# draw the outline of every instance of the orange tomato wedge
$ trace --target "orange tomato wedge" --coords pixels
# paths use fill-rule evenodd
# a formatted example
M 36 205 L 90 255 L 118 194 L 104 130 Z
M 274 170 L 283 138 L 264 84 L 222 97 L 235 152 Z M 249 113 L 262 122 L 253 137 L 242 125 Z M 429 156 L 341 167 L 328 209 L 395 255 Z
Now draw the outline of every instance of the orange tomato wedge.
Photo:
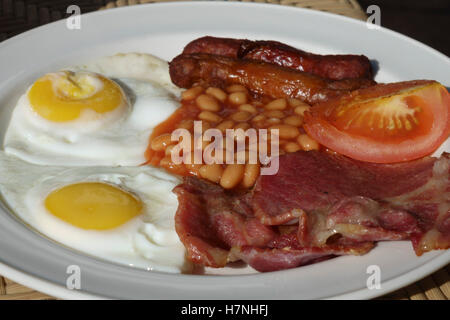
M 450 96 L 445 87 L 435 81 L 420 80 L 386 84 L 380 84 L 353 92 L 314 106 L 305 115 L 305 129 L 310 136 L 326 147 L 351 158 L 367 162 L 382 163 L 392 163 L 413 160 L 430 154 L 434 151 L 448 138 L 450 131 Z

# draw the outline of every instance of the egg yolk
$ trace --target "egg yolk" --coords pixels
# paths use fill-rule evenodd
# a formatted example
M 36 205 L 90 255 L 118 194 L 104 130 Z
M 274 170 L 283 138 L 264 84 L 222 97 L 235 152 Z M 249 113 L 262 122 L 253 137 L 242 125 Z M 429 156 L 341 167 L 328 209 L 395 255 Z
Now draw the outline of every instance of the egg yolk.
M 130 193 L 109 184 L 92 182 L 74 184 L 63 187 L 52 192 L 48 195 L 45 201 L 45 206 L 48 211 L 57 217 L 77 227 L 84 229 L 105 230 L 114 228 L 123 224 L 141 213 L 143 207 L 141 201 Z
M 40 78 L 33 84 L 28 93 L 28 98 L 32 109 L 38 114 L 45 119 L 56 122 L 63 122 L 77 119 L 84 110 L 92 110 L 100 114 L 112 111 L 125 104 L 126 100 L 124 93 L 118 84 L 111 80 L 98 74 L 87 72 L 79 72 L 64 71 L 60 72 L 47 74 Z

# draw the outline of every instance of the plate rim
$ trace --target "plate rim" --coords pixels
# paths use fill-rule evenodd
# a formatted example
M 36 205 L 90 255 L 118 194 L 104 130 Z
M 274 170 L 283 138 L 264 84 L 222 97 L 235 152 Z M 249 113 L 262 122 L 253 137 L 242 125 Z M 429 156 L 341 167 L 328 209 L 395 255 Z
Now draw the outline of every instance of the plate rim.
M 371 291 L 366 288 L 353 291 L 334 296 L 324 297 L 324 299 L 367 299 L 376 297 L 391 292 L 414 282 L 418 281 L 420 277 L 425 277 L 444 266 L 450 259 L 450 252 L 447 251 L 425 263 L 419 267 L 395 277 L 382 284 L 389 289 Z M 117 11 L 136 10 L 143 7 L 156 6 L 164 7 L 179 6 L 243 6 L 247 7 L 257 5 L 263 7 L 270 7 L 279 10 L 300 10 L 305 12 L 305 14 L 312 15 L 324 16 L 345 21 L 348 23 L 365 24 L 366 22 L 356 19 L 332 13 L 303 8 L 265 3 L 232 2 L 224 1 L 184 1 L 182 2 L 170 2 L 142 4 L 138 6 L 128 6 L 99 11 L 90 12 L 82 14 L 83 16 L 92 15 L 107 15 L 112 11 Z M 106 299 L 104 297 L 77 290 L 70 290 L 58 284 L 37 277 L 13 268 L 4 263 L 0 259 L 0 272 L 7 277 L 16 282 L 27 281 L 26 286 L 53 296 L 65 299 Z M 59 20 L 27 31 L 0 43 L 0 50 L 9 45 L 24 38 L 31 36 L 55 25 L 65 23 L 65 19 Z M 381 27 L 381 30 L 393 36 L 402 38 L 402 39 L 422 48 L 435 55 L 446 58 L 449 63 L 450 59 L 444 54 L 416 40 L 389 29 Z M 233 277 L 240 277 L 240 275 L 230 276 Z M 421 274 L 418 279 L 417 274 Z M 408 278 L 411 280 L 404 280 Z
M 358 300 L 371 299 L 394 292 L 399 289 L 403 288 L 428 276 L 445 266 L 444 262 L 450 260 L 450 253 L 448 252 L 433 259 L 421 266 L 394 278 L 382 283 L 384 289 L 374 290 L 370 290 L 366 288 L 352 291 L 334 296 L 329 296 L 321 298 L 323 300 Z M 44 280 L 30 274 L 18 270 L 0 261 L 0 272 L 2 276 L 20 284 L 25 283 L 27 287 L 48 295 L 61 299 L 86 300 L 84 299 L 99 300 L 108 300 L 112 298 L 77 290 L 71 290 L 50 281 Z M 414 278 L 417 280 L 405 280 L 405 278 Z M 238 278 L 240 275 L 236 275 Z
M 25 272 L 20 271 L 0 261 L 0 272 L 1 276 L 5 277 L 15 282 L 37 291 L 59 299 L 72 300 L 106 300 L 109 298 L 81 291 L 75 290 L 71 290 L 55 283 L 40 278 L 32 275 Z

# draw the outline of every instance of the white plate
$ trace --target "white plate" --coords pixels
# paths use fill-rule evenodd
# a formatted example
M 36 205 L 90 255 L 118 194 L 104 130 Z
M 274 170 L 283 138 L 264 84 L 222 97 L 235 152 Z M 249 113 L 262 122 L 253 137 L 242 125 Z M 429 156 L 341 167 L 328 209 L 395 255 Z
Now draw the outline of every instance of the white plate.
M 208 35 L 278 40 L 306 50 L 321 53 L 353 53 L 364 54 L 378 62 L 379 70 L 375 80 L 382 82 L 428 78 L 437 80 L 449 87 L 450 62 L 447 57 L 420 43 L 386 29 L 369 30 L 364 22 L 326 13 L 282 6 L 242 3 L 182 2 L 133 6 L 82 15 L 80 30 L 67 30 L 65 21 L 56 22 L 25 33 L 0 44 L 0 138 L 1 142 L 13 107 L 19 96 L 33 80 L 44 73 L 69 65 L 81 63 L 94 58 L 119 52 L 147 52 L 169 60 L 179 53 L 187 42 L 199 36 Z M 418 280 L 450 262 L 450 251 L 435 251 L 416 257 L 409 242 L 382 242 L 370 253 L 361 257 L 351 256 L 341 257 L 301 268 L 261 274 L 207 276 L 167 274 L 134 269 L 97 260 L 65 248 L 29 230 L 0 203 L 0 273 L 29 287 L 63 298 L 95 298 L 222 299 L 263 299 L 370 298 L 384 294 Z M 66 289 L 67 267 L 73 263 L 81 267 L 81 290 L 73 291 Z M 366 285 L 369 275 L 366 269 L 374 264 L 381 269 L 381 289 L 369 290 Z M 218 273 L 240 273 L 241 269 L 228 269 Z

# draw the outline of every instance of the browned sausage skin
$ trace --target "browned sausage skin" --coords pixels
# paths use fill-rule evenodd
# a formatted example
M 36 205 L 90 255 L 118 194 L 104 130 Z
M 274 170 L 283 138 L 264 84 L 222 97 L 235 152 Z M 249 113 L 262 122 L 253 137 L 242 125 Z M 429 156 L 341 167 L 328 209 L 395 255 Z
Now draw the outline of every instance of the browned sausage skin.
M 204 53 L 220 55 L 238 59 L 249 59 L 267 62 L 294 69 L 314 74 L 324 78 L 335 80 L 358 78 L 362 78 L 373 79 L 373 73 L 369 59 L 363 55 L 320 55 L 307 52 L 276 41 L 254 41 L 243 39 L 220 38 L 207 36 L 191 41 L 184 49 L 183 53 L 187 54 L 198 53 Z
M 303 72 L 259 61 L 234 59 L 228 57 L 201 53 L 199 54 L 182 54 L 171 60 L 169 69 L 172 82 L 176 85 L 183 88 L 189 88 L 194 85 L 215 86 L 223 88 L 233 84 L 242 84 L 255 94 L 277 98 L 297 98 L 312 104 L 332 98 L 349 91 L 373 85 L 374 81 L 367 79 L 349 79 L 334 81 Z

